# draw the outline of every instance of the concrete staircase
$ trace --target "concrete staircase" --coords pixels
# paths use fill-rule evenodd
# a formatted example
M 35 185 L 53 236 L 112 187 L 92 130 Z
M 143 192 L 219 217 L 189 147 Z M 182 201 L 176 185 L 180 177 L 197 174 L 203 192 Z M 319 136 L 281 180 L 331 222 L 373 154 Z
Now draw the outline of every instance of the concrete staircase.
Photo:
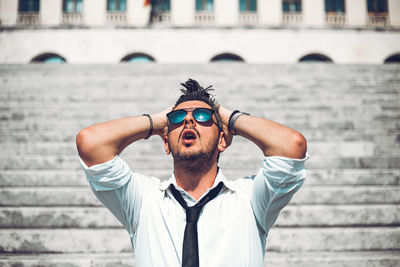
M 400 65 L 370 66 L 348 66 L 309 64 L 285 65 L 210 64 L 206 65 L 122 65 L 59 65 L 0 65 L 0 266 L 136 266 L 127 234 L 113 217 L 92 195 L 79 165 L 74 140 L 79 129 L 94 123 L 124 116 L 157 112 L 173 104 L 179 93 L 179 83 L 190 77 L 198 80 L 203 85 L 214 85 L 220 103 L 231 108 L 236 108 L 283 123 L 301 131 L 308 138 L 310 159 L 307 163 L 309 175 L 304 186 L 282 212 L 267 241 L 265 266 L 400 266 Z M 164 154 L 159 137 L 153 137 L 147 141 L 139 141 L 122 153 L 131 167 L 139 172 L 167 179 L 171 172 L 172 160 Z M 262 155 L 257 146 L 238 136 L 230 148 L 221 156 L 220 163 L 225 175 L 233 179 L 255 173 L 260 166 Z

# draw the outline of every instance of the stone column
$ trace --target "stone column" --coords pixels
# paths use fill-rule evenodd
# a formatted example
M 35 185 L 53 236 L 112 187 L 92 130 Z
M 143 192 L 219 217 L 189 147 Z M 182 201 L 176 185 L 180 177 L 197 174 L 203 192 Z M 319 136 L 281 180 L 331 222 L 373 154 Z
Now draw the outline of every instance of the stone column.
M 4 25 L 15 25 L 17 21 L 18 9 L 18 0 L 0 0 L 0 16 L 1 24 Z
M 172 25 L 177 26 L 185 26 L 192 25 L 194 24 L 195 8 L 195 0 L 171 0 L 171 21 Z
M 85 25 L 94 26 L 101 26 L 105 24 L 106 17 L 107 1 L 105 0 L 84 0 L 83 3 L 83 11 L 84 23 Z
M 347 24 L 350 26 L 364 26 L 366 25 L 367 17 L 367 1 L 365 0 L 350 0 L 352 1 L 347 0 L 346 2 L 345 0 L 345 5 L 347 20 Z
M 388 0 L 388 5 L 389 21 L 390 25 L 396 26 L 400 26 L 400 1 L 398 0 Z
M 128 25 L 139 26 L 144 26 L 148 25 L 151 5 L 145 6 L 144 5 L 144 0 L 127 0 L 127 17 Z
M 40 3 L 40 10 L 41 24 L 44 25 L 49 25 L 49 26 L 62 24 L 61 23 L 62 19 L 62 0 L 41 0 Z
M 221 26 L 233 26 L 238 24 L 239 10 L 239 0 L 214 0 L 215 20 L 215 24 Z
M 282 0 L 258 0 L 257 2 L 259 18 L 260 24 L 267 25 L 280 25 L 282 20 Z
M 303 24 L 309 26 L 325 26 L 325 1 L 323 0 L 302 0 L 302 8 Z

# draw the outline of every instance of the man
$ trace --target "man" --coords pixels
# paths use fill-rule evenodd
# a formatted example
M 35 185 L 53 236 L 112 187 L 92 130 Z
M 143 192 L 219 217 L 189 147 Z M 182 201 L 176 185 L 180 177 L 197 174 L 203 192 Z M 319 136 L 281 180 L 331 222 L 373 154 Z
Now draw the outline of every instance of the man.
M 301 134 L 290 128 L 268 120 L 237 111 L 233 112 L 216 104 L 214 98 L 210 95 L 211 87 L 204 89 L 195 80 L 189 80 L 183 84 L 182 94 L 174 107 L 157 114 L 123 118 L 95 125 L 82 130 L 77 137 L 77 145 L 82 164 L 93 191 L 103 204 L 115 215 L 128 231 L 134 249 L 136 266 L 200 266 L 204 267 L 239 266 L 264 266 L 263 259 L 268 231 L 276 220 L 280 211 L 289 201 L 302 184 L 306 175 L 304 164 L 306 157 L 306 140 Z M 171 178 L 165 182 L 133 172 L 118 155 L 130 144 L 141 139 L 148 138 L 152 135 L 158 135 L 162 137 L 166 154 L 172 154 L 174 172 Z M 255 143 L 266 157 L 258 174 L 250 178 L 228 181 L 217 166 L 219 155 L 229 146 L 235 133 Z

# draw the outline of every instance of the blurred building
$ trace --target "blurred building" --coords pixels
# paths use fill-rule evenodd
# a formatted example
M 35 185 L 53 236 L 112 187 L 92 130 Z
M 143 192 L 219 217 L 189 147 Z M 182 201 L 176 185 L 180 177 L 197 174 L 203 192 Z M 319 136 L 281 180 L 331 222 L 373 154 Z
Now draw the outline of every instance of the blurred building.
M 320 61 L 350 64 L 378 64 L 400 61 L 400 0 L 395 0 L 0 0 L 0 63 L 58 62 L 79 63 L 108 63 L 150 61 L 165 63 L 206 63 L 212 61 L 236 60 L 251 63 L 293 63 L 305 61 Z

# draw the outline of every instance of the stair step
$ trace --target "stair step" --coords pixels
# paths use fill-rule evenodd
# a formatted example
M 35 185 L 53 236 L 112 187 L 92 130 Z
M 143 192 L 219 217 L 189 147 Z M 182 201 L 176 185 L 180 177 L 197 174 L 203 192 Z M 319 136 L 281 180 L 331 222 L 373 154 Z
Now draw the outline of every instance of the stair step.
M 257 99 L 248 99 L 247 104 L 230 97 L 226 107 L 238 108 L 248 111 L 255 115 L 292 122 L 298 121 L 304 123 L 309 123 L 336 122 L 334 121 L 344 122 L 353 120 L 355 125 L 366 130 L 368 125 L 362 124 L 368 121 L 373 122 L 386 122 L 397 118 L 400 110 L 400 105 L 395 98 L 391 100 L 387 99 L 374 103 L 365 103 L 370 101 L 370 99 L 365 99 L 353 100 L 359 95 L 353 95 L 348 99 L 339 99 L 327 101 L 321 100 L 314 100 L 310 101 L 306 99 L 294 102 L 283 100 L 272 102 L 268 100 L 260 101 Z M 165 106 L 171 105 L 176 101 L 166 99 L 161 96 L 161 100 L 155 102 L 149 99 L 143 99 L 142 103 L 138 103 L 132 106 L 135 99 L 125 99 L 121 100 L 115 99 L 107 99 L 106 95 L 95 100 L 85 99 L 78 103 L 65 98 L 60 97 L 61 92 L 47 100 L 43 99 L 37 99 L 34 106 L 28 102 L 21 99 L 14 99 L 17 92 L 13 92 L 7 99 L 2 100 L 0 95 L 0 103 L 2 103 L 2 109 L 0 109 L 0 117 L 3 121 L 14 122 L 37 122 L 43 117 L 55 122 L 57 118 L 63 118 L 68 123 L 76 119 L 81 115 L 83 122 L 94 119 L 111 118 L 126 116 L 140 115 L 143 110 L 150 112 L 158 112 Z M 321 92 L 316 92 L 312 94 L 301 93 L 310 99 Z M 17 102 L 17 105 L 11 105 L 10 102 Z M 153 106 L 149 107 L 147 103 L 152 102 Z M 56 97 L 61 98 L 57 101 L 53 102 Z M 56 112 L 63 109 L 63 113 Z M 338 95 L 338 99 L 344 96 Z M 332 106 L 332 102 L 338 103 Z M 356 102 L 363 102 L 366 104 L 361 104 Z M 285 105 L 285 109 L 282 109 L 282 105 Z M 342 100 L 345 104 L 340 104 Z M 41 97 L 40 93 L 35 92 Z M 61 103 L 56 106 L 55 103 Z M 241 100 L 245 96 L 241 96 Z M 22 92 L 19 94 L 26 94 Z
M 375 148 L 385 155 L 387 150 L 392 150 L 399 151 L 398 132 L 397 130 L 385 130 L 381 133 L 377 133 L 372 130 L 369 130 L 365 132 L 343 125 L 343 128 L 333 128 L 325 130 L 320 128 L 316 129 L 311 129 L 302 125 L 296 125 L 295 123 L 289 126 L 295 129 L 300 130 L 307 139 L 310 144 L 317 142 L 324 142 L 330 140 L 337 142 L 358 142 L 363 141 L 368 142 L 372 142 L 380 145 Z M 71 145 L 75 144 L 75 139 L 78 132 L 86 126 L 93 124 L 100 121 L 92 121 L 92 122 L 79 126 L 74 126 L 67 129 L 54 130 L 58 126 L 54 126 L 50 131 L 42 130 L 29 130 L 23 129 L 19 130 L 15 133 L 7 132 L 3 134 L 0 133 L 0 143 L 7 144 L 15 144 L 28 145 L 36 143 L 60 143 L 65 142 Z M 234 139 L 235 143 L 242 138 L 240 137 Z M 159 141 L 156 137 L 153 137 L 149 140 L 155 139 Z M 374 128 L 378 128 L 381 126 L 377 126 Z
M 74 170 L 81 169 L 77 155 L 73 156 L 69 155 L 45 155 L 41 156 L 37 155 L 28 155 L 13 157 L 6 155 L 0 155 L 0 169 L 7 170 Z M 343 168 L 347 169 L 356 168 L 379 169 L 400 169 L 400 154 L 393 157 L 348 157 L 326 158 L 312 157 L 312 154 L 306 165 L 309 169 Z M 219 164 L 222 169 L 258 170 L 260 166 L 260 161 L 263 157 L 260 151 L 255 154 L 242 154 L 238 155 L 228 151 L 221 158 Z M 170 169 L 172 165 L 172 161 L 171 157 L 166 155 L 165 152 L 161 152 L 161 142 L 159 147 L 160 153 L 150 155 L 128 154 L 123 158 L 128 162 L 132 162 L 136 166 L 142 169 L 156 168 L 161 169 Z M 232 157 L 227 156 L 232 154 Z M 250 149 L 254 150 L 254 147 Z
M 308 143 L 308 153 L 316 157 L 322 157 L 327 159 L 341 157 L 370 157 L 375 156 L 375 151 L 378 145 L 370 141 L 313 141 Z M 77 150 L 76 145 L 72 142 L 43 142 L 41 143 L 26 144 L 12 143 L 0 143 L 0 151 L 5 151 L 7 155 L 10 152 L 17 155 L 31 156 L 70 155 L 77 155 Z M 135 146 L 135 152 L 137 155 L 150 154 L 152 155 L 161 152 L 161 139 L 153 138 L 159 142 L 149 142 L 141 146 Z M 236 149 L 235 153 L 246 154 L 256 151 L 250 143 L 242 140 L 235 140 L 235 148 L 240 147 L 240 150 Z
M 281 253 L 269 251 L 265 254 L 264 266 L 289 267 L 307 267 L 311 266 L 326 267 L 370 266 L 391 267 L 400 265 L 400 254 L 395 252 L 370 251 L 366 252 L 318 252 L 296 253 Z M 0 254 L 0 266 L 5 267 L 31 267 L 35 266 L 48 267 L 94 267 L 105 267 L 114 266 L 131 267 L 135 267 L 134 257 L 132 252 L 126 252 L 124 253 L 98 253 L 94 254 L 90 253 L 80 254 Z
M 276 227 L 309 227 L 364 226 L 400 226 L 400 205 L 387 205 L 310 205 L 288 206 L 283 209 L 276 223 Z M 0 228 L 108 228 L 123 227 L 112 215 L 106 208 L 100 207 L 0 207 Z
M 359 98 L 353 98 L 354 102 L 360 99 L 373 99 L 373 95 L 377 95 L 376 100 L 393 97 L 398 90 L 396 86 L 396 80 L 388 81 L 367 85 L 355 84 L 359 88 L 354 87 L 354 81 L 350 80 L 338 88 L 336 79 L 329 76 L 330 81 L 322 82 L 317 82 L 317 77 L 308 76 L 310 82 L 298 81 L 291 75 L 294 79 L 288 79 L 281 81 L 275 78 L 262 76 L 260 82 L 265 84 L 258 84 L 254 77 L 241 77 L 229 78 L 235 82 L 220 81 L 214 76 L 210 78 L 211 82 L 201 78 L 197 80 L 204 86 L 211 84 L 220 94 L 219 99 L 229 97 L 236 100 L 244 96 L 249 99 L 274 103 L 285 100 L 289 102 L 295 102 L 301 100 L 306 102 L 319 100 L 324 101 L 339 100 L 342 95 L 344 100 L 348 100 L 356 94 Z M 106 99 L 105 96 L 109 96 L 111 101 L 127 99 L 133 101 L 140 95 L 147 100 L 157 93 L 161 96 L 169 98 L 177 98 L 179 86 L 178 84 L 188 78 L 176 79 L 169 79 L 165 77 L 164 84 L 160 84 L 156 76 L 150 78 L 151 82 L 141 85 L 137 83 L 145 77 L 128 77 L 123 75 L 118 77 L 110 77 L 108 71 L 104 71 L 103 77 L 97 76 L 89 82 L 87 76 L 83 79 L 75 79 L 75 77 L 52 77 L 51 85 L 45 80 L 35 79 L 35 85 L 30 77 L 21 77 L 21 79 L 12 79 L 5 85 L 15 89 L 14 98 L 20 100 L 57 100 L 57 96 L 72 102 L 79 102 L 84 100 L 92 102 L 96 99 Z M 115 94 L 119 89 L 127 92 L 124 99 L 120 94 Z M 39 95 L 34 95 L 34 92 L 42 93 L 44 97 L 40 99 Z M 161 98 L 152 98 L 155 102 Z M 315 98 L 308 98 L 311 94 Z M 98 95 L 93 93 L 94 88 Z M 249 90 L 253 93 L 248 94 Z M 72 94 L 78 92 L 81 94 Z M 272 94 L 275 92 L 280 94 Z
M 366 129 L 368 125 L 363 125 L 358 122 L 367 120 L 383 122 L 398 119 L 400 110 L 392 109 L 382 110 L 378 105 L 375 111 L 373 109 L 366 112 L 363 106 L 352 103 L 351 109 L 346 107 L 341 107 L 318 109 L 309 106 L 309 103 L 305 102 L 306 107 L 300 109 L 296 106 L 285 105 L 285 110 L 277 106 L 272 106 L 266 103 L 257 105 L 257 111 L 254 107 L 247 111 L 257 115 L 261 110 L 267 110 L 265 115 L 270 118 L 288 123 L 296 122 L 313 125 L 318 124 L 324 125 L 324 122 L 345 122 L 354 121 L 358 128 L 362 128 Z M 54 120 L 59 119 L 72 122 L 78 119 L 87 120 L 103 119 L 105 116 L 114 118 L 124 116 L 141 115 L 140 111 L 148 109 L 144 103 L 137 105 L 134 109 L 129 107 L 128 103 L 109 105 L 107 107 L 95 106 L 89 109 L 83 105 L 79 106 L 74 109 L 69 108 L 64 112 L 59 113 L 60 107 L 49 108 L 46 104 L 46 108 L 42 108 L 43 103 L 38 100 L 35 107 L 28 107 L 21 105 L 14 107 L 6 106 L 7 108 L 0 109 L 0 117 L 5 121 L 38 121 L 39 119 Z M 162 106 L 165 100 L 161 100 L 158 106 Z
M 334 185 L 372 185 L 387 186 L 400 185 L 400 169 L 309 169 L 305 184 L 310 186 L 323 185 L 333 186 Z M 88 183 L 82 170 L 0 170 L 0 187 L 25 187 L 30 186 L 34 187 L 39 186 L 39 187 L 76 186 L 88 186 Z M 139 173 L 149 176 L 159 177 L 162 180 L 168 179 L 171 175 L 171 169 L 142 169 Z M 241 177 L 236 170 L 223 169 L 224 175 L 229 179 L 233 179 L 233 177 Z M 243 177 L 250 174 L 246 173 Z
M 298 100 L 313 101 L 319 100 L 326 101 L 337 99 L 341 96 L 345 100 L 357 95 L 353 100 L 364 99 L 373 99 L 373 94 L 377 96 L 375 100 L 392 97 L 399 91 L 396 85 L 396 79 L 378 82 L 372 80 L 373 84 L 354 84 L 354 80 L 345 81 L 339 88 L 337 77 L 326 75 L 329 80 L 318 81 L 318 77 L 307 75 L 308 81 L 303 81 L 291 73 L 291 79 L 281 80 L 277 77 L 267 77 L 263 74 L 257 82 L 252 75 L 251 79 L 242 75 L 236 77 L 230 76 L 231 81 L 221 80 L 215 75 L 205 79 L 199 77 L 198 82 L 204 86 L 212 85 L 220 94 L 219 98 L 227 98 L 238 99 L 244 96 L 249 99 L 259 99 L 273 103 L 280 100 L 291 102 Z M 58 96 L 76 103 L 88 97 L 92 97 L 88 99 L 91 103 L 94 99 L 101 99 L 105 100 L 104 96 L 109 96 L 111 100 L 129 99 L 133 100 L 140 95 L 147 99 L 157 93 L 161 96 L 176 99 L 180 88 L 179 83 L 185 81 L 187 77 L 180 79 L 173 77 L 163 77 L 164 85 L 159 79 L 160 77 L 152 76 L 146 84 L 141 84 L 146 77 L 129 77 L 127 73 L 111 78 L 108 71 L 104 71 L 103 76 L 96 76 L 93 80 L 88 77 L 79 78 L 71 77 L 67 74 L 63 77 L 52 77 L 52 84 L 48 83 L 46 79 L 40 79 L 23 76 L 16 79 L 9 77 L 7 83 L 3 83 L 3 87 L 16 88 L 14 96 L 18 99 L 33 100 L 46 100 Z M 115 94 L 119 89 L 127 92 L 124 99 L 120 94 Z M 35 92 L 43 93 L 44 98 L 40 98 Z M 161 98 L 152 98 L 155 102 Z M 79 91 L 82 94 L 71 94 Z M 307 98 L 312 94 L 315 98 Z M 93 88 L 98 93 L 97 98 Z M 280 92 L 274 96 L 274 92 Z M 358 77 L 354 74 L 353 79 Z M 32 83 L 33 79 L 37 83 Z M 249 90 L 253 93 L 248 94 Z
M 400 203 L 400 186 L 360 186 L 356 187 L 350 186 L 304 186 L 293 198 L 290 203 L 294 205 L 309 204 L 395 204 Z M 100 206 L 99 202 L 88 187 L 36 187 L 32 188 L 26 187 L 4 187 L 0 188 L 0 205 L 3 206 L 85 206 Z
M 54 229 L 50 231 L 47 229 L 0 229 L 0 252 L 5 253 L 85 253 L 89 252 L 104 253 L 115 253 L 132 251 L 128 233 L 123 229 Z M 400 250 L 400 227 L 363 227 L 361 228 L 275 228 L 270 231 L 267 243 L 267 250 L 279 252 L 334 251 L 354 251 L 383 250 Z

